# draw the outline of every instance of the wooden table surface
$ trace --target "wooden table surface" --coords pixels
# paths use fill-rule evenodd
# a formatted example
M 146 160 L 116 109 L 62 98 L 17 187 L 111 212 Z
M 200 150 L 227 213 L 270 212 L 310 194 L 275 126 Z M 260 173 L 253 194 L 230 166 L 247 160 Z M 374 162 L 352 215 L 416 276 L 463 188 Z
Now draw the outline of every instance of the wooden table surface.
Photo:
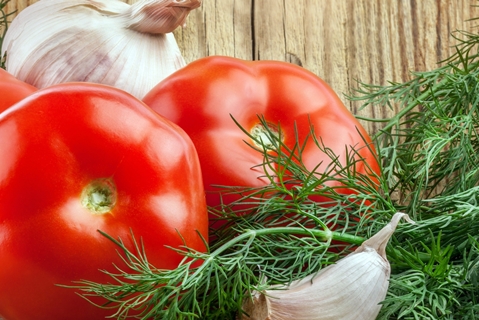
M 358 111 L 358 104 L 349 102 L 343 95 L 356 86 L 356 80 L 369 83 L 384 84 L 388 81 L 404 81 L 410 77 L 410 71 L 421 71 L 436 67 L 438 62 L 452 53 L 456 42 L 450 34 L 456 29 L 477 32 L 478 21 L 467 21 L 471 18 L 479 17 L 479 2 L 475 0 L 203 0 L 201 7 L 193 11 L 188 18 L 186 27 L 174 31 L 186 62 L 209 55 L 226 55 L 246 59 L 262 60 L 269 59 L 287 61 L 298 64 L 320 76 L 338 93 L 353 113 L 375 117 L 391 115 L 394 111 L 369 109 Z M 11 0 L 7 7 L 7 12 L 20 11 L 36 0 Z M 365 124 L 367 131 L 377 130 L 372 124 Z

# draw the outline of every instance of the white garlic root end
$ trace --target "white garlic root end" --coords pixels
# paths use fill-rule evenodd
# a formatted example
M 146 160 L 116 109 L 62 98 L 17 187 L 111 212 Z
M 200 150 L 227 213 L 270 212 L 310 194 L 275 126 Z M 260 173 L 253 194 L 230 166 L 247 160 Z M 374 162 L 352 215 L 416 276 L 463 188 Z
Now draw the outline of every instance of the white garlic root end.
M 380 302 L 384 300 L 388 289 L 390 273 L 390 265 L 386 257 L 385 248 L 402 217 L 408 222 L 414 223 L 406 213 L 396 213 L 388 224 L 375 235 L 363 243 L 358 249 L 332 265 L 326 267 L 316 273 L 288 285 L 276 286 L 262 292 L 253 291 L 250 297 L 244 299 L 243 306 L 243 312 L 238 319 L 245 320 L 285 320 L 289 319 L 298 320 L 375 320 L 381 308 Z

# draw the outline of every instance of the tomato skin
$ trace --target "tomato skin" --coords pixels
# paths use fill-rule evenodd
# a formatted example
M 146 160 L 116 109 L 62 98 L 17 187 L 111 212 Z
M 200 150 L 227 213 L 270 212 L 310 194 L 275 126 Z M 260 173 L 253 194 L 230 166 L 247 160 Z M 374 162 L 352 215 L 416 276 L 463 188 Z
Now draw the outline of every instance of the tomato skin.
M 130 232 L 143 241 L 149 262 L 158 268 L 172 269 L 177 266 L 183 256 L 164 246 L 180 247 L 185 240 L 186 245 L 197 250 L 206 250 L 198 231 L 207 240 L 208 222 L 205 199 L 198 157 L 192 142 L 182 129 L 157 114 L 137 99 L 115 88 L 87 83 L 73 83 L 53 86 L 34 93 L 0 115 L 0 247 L 2 266 L 0 270 L 0 316 L 6 320 L 41 319 L 102 319 L 113 312 L 95 307 L 77 295 L 74 290 L 55 285 L 73 285 L 72 281 L 84 279 L 102 283 L 113 282 L 112 278 L 102 273 L 98 269 L 114 271 L 113 263 L 126 269 L 117 252 L 119 248 L 96 230 L 100 230 L 115 238 L 120 237 L 128 248 L 134 252 Z M 116 185 L 117 199 L 113 208 L 105 214 L 93 214 L 81 204 L 80 200 L 84 187 L 93 181 L 106 177 Z
M 17 79 L 12 75 L 5 70 L 1 68 L 0 69 L 0 112 L 5 110 L 17 102 L 21 100 L 31 94 L 38 89 L 28 84 Z
M 281 127 L 286 145 L 292 148 L 295 142 L 295 122 L 297 126 L 299 142 L 303 143 L 310 132 L 310 125 L 314 126 L 316 136 L 322 140 L 327 148 L 331 148 L 345 165 L 345 147 L 354 146 L 367 164 L 358 163 L 356 168 L 359 173 L 379 173 L 379 167 L 371 140 L 366 131 L 344 105 L 334 91 L 320 78 L 301 67 L 289 63 L 276 61 L 246 61 L 230 57 L 210 56 L 193 62 L 169 76 L 161 82 L 146 95 L 143 101 L 157 112 L 179 125 L 189 134 L 196 146 L 200 158 L 207 197 L 208 206 L 216 206 L 221 203 L 218 191 L 213 185 L 232 186 L 259 187 L 269 182 L 263 178 L 264 172 L 254 167 L 262 163 L 262 156 L 244 143 L 246 136 L 232 120 L 231 116 L 235 118 L 243 128 L 249 131 L 259 122 L 258 115 L 264 116 L 267 122 Z M 322 172 L 331 161 L 329 157 L 319 150 L 310 138 L 303 152 L 303 163 L 311 170 L 320 163 L 317 172 Z

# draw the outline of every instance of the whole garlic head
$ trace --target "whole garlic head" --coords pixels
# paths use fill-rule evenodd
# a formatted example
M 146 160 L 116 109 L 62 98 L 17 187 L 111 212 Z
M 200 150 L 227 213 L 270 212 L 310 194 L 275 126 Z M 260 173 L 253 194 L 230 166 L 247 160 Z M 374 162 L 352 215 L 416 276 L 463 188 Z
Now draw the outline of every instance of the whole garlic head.
M 107 84 L 124 90 L 140 99 L 159 82 L 172 73 L 186 64 L 171 31 L 183 24 L 190 11 L 200 6 L 200 0 L 141 0 L 131 5 L 119 0 L 40 0 L 23 10 L 13 20 L 5 36 L 2 49 L 2 55 L 7 52 L 6 69 L 17 78 L 39 88 L 47 87 L 58 83 L 78 81 Z

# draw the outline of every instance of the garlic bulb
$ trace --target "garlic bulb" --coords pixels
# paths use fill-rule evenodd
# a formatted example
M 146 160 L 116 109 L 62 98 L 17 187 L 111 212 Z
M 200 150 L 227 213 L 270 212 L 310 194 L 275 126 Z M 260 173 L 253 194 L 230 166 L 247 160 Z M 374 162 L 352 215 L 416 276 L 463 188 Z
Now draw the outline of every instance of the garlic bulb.
M 289 320 L 375 320 L 381 308 L 380 302 L 384 300 L 387 293 L 390 274 L 390 265 L 386 256 L 385 248 L 399 221 L 403 216 L 407 221 L 414 223 L 405 213 L 396 213 L 388 224 L 374 236 L 367 240 L 352 253 L 335 263 L 306 278 L 293 282 L 288 286 L 278 286 L 264 292 L 253 292 L 251 298 L 246 298 L 243 305 L 243 311 L 248 314 L 242 314 L 242 320 Z
M 119 0 L 40 0 L 23 10 L 13 20 L 5 36 L 2 49 L 2 56 L 7 52 L 6 69 L 17 78 L 38 88 L 46 87 L 58 83 L 76 81 L 100 83 L 114 86 L 128 92 L 140 99 L 159 82 L 167 76 L 186 64 L 172 32 L 177 27 L 184 24 L 186 18 L 190 11 L 200 6 L 200 0 L 141 0 L 131 5 Z

